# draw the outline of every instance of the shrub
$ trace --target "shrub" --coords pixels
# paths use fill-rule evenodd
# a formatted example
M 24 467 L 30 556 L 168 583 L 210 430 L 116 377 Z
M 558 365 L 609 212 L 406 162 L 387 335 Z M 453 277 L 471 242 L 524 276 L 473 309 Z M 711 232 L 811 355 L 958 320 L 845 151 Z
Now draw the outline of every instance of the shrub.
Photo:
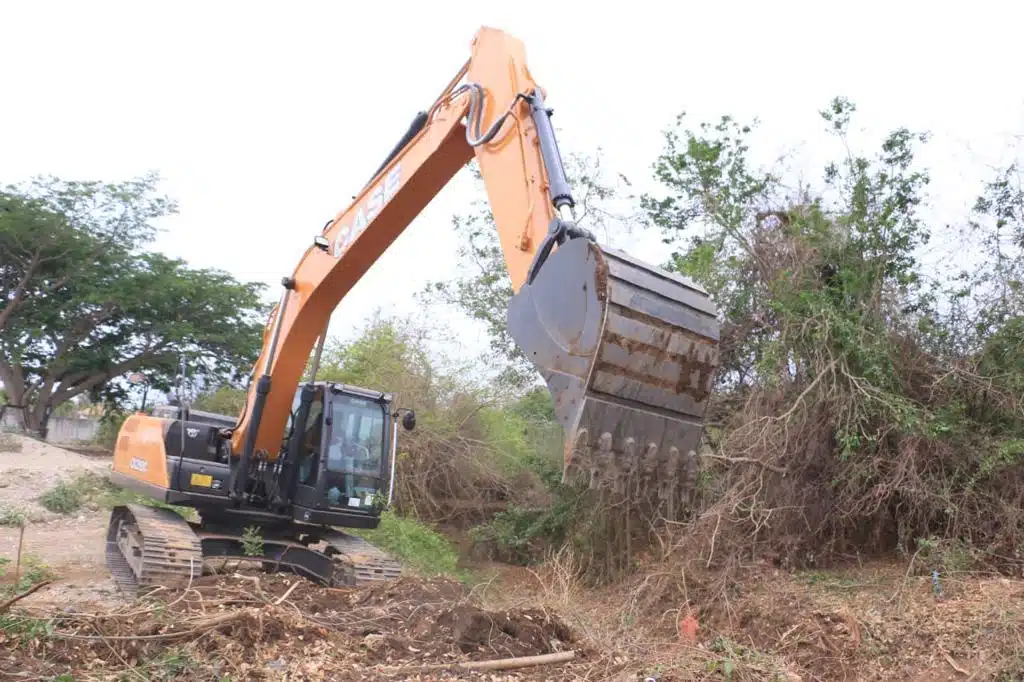
M 544 432 L 525 417 L 512 413 L 502 398 L 477 381 L 467 367 L 446 362 L 430 353 L 426 330 L 405 319 L 379 318 L 371 320 L 353 342 L 329 344 L 325 349 L 318 378 L 393 392 L 396 405 L 417 410 L 417 426 L 411 433 L 400 429 L 394 501 L 396 515 L 457 528 L 468 528 L 483 523 L 509 504 L 544 499 L 545 488 L 533 464 L 547 456 L 539 452 Z
M 0 525 L 7 526 L 21 526 L 26 524 L 28 520 L 24 511 L 15 507 L 8 506 L 0 507 Z
M 386 511 L 382 516 L 380 524 L 377 529 L 352 531 L 363 537 L 368 541 L 393 554 L 406 566 L 421 575 L 429 576 L 442 574 L 457 575 L 458 551 L 446 537 L 423 523 L 410 518 L 404 518 Z
M 85 497 L 80 487 L 73 482 L 61 481 L 55 487 L 39 496 L 38 500 L 42 506 L 53 513 L 64 514 L 70 514 L 78 511 L 85 502 Z
M 929 176 L 914 165 L 915 145 L 926 138 L 900 128 L 885 138 L 875 159 L 848 153 L 847 127 L 854 108 L 838 98 L 823 115 L 841 141 L 842 162 L 826 166 L 822 188 L 789 191 L 773 173 L 754 170 L 747 156 L 748 128 L 725 116 L 720 123 L 669 135 L 655 171 L 669 193 L 644 200 L 652 219 L 672 239 L 682 238 L 670 265 L 709 288 L 725 316 L 718 390 L 710 410 L 723 427 L 703 468 L 715 487 L 705 506 L 680 526 L 676 553 L 699 561 L 727 581 L 730 570 L 753 555 L 771 557 L 783 564 L 820 566 L 841 555 L 912 552 L 917 537 L 948 549 L 945 561 L 961 565 L 966 546 L 981 548 L 994 563 L 1021 563 L 1017 553 L 1024 544 L 1024 474 L 1022 405 L 1019 399 L 1024 355 L 1020 258 L 988 259 L 999 268 L 970 273 L 926 272 L 915 257 L 932 233 L 919 212 Z M 1024 195 L 1012 190 L 1020 184 L 998 182 L 989 186 L 972 219 L 1018 235 L 1016 245 L 1024 245 Z
M 195 512 L 193 508 L 169 505 L 159 500 L 116 486 L 105 476 L 91 472 L 83 472 L 71 479 L 62 481 L 38 498 L 40 504 L 53 513 L 70 514 L 79 511 L 82 507 L 101 508 L 111 508 L 115 506 L 127 504 L 144 504 L 149 506 L 171 510 L 188 519 L 192 518 Z

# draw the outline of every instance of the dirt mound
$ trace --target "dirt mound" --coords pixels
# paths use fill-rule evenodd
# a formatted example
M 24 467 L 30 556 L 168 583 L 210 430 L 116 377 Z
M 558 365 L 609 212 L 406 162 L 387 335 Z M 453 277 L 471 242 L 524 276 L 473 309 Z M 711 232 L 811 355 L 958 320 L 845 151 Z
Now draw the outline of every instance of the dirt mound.
M 351 635 L 363 638 L 373 662 L 390 662 L 407 658 L 410 652 L 420 654 L 419 658 L 444 661 L 463 654 L 469 660 L 537 655 L 569 650 L 576 641 L 570 629 L 555 616 L 536 609 L 486 610 L 471 600 L 468 589 L 459 582 L 446 578 L 404 578 L 354 591 L 334 590 L 312 590 L 292 599 L 302 605 L 305 612 L 319 615 L 319 619 Z M 280 590 L 280 584 L 271 590 Z
M 58 515 L 48 511 L 37 502 L 39 495 L 51 489 L 63 480 L 69 480 L 85 472 L 104 474 L 110 470 L 110 459 L 86 456 L 23 435 L 4 433 L 5 446 L 0 453 L 0 511 L 7 509 L 17 510 L 26 516 L 28 521 L 40 521 L 56 519 Z
M 0 629 L 0 646 L 9 652 L 0 658 L 0 671 L 54 676 L 73 671 L 91 670 L 97 674 L 141 673 L 149 679 L 218 679 L 231 674 L 237 679 L 293 679 L 314 680 L 404 679 L 428 672 L 418 679 L 440 679 L 447 673 L 443 667 L 463 661 L 494 659 L 569 651 L 575 647 L 574 633 L 558 618 L 535 608 L 492 612 L 476 604 L 462 585 L 452 580 L 404 578 L 393 583 L 358 589 L 326 589 L 300 579 L 269 575 L 238 575 L 225 578 L 205 577 L 185 591 L 161 590 L 136 603 L 98 613 L 87 614 L 23 606 L 19 608 L 20 627 Z

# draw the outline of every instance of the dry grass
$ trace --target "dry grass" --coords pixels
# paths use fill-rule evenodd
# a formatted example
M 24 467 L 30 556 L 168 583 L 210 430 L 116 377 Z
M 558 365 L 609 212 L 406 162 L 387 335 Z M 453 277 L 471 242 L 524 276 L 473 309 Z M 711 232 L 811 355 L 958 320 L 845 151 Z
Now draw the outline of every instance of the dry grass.
M 14 453 L 21 452 L 22 448 L 22 442 L 20 438 L 10 433 L 0 431 L 0 453 Z
M 630 583 L 598 590 L 584 587 L 578 579 L 578 563 L 562 552 L 539 568 L 508 573 L 483 590 L 492 608 L 538 604 L 559 615 L 598 651 L 607 652 L 594 679 L 636 679 L 636 674 L 657 675 L 659 680 L 936 680 L 973 679 L 1017 680 L 1024 672 L 1024 581 L 970 572 L 940 576 L 940 595 L 929 575 L 916 576 L 906 563 L 874 563 L 832 571 L 781 571 L 763 563 L 744 567 L 724 595 L 715 594 L 715 575 L 686 575 L 684 561 L 657 562 L 642 568 Z M 689 615 L 699 624 L 694 638 L 688 638 L 685 623 Z
M 517 497 L 516 481 L 506 476 L 494 462 L 494 455 L 487 443 L 462 433 L 464 425 L 452 429 L 444 425 L 427 424 L 417 426 L 416 430 L 404 436 L 403 454 L 398 462 L 396 476 L 396 507 L 398 513 L 462 529 L 484 521 Z M 528 485 L 518 490 L 530 490 L 538 486 Z

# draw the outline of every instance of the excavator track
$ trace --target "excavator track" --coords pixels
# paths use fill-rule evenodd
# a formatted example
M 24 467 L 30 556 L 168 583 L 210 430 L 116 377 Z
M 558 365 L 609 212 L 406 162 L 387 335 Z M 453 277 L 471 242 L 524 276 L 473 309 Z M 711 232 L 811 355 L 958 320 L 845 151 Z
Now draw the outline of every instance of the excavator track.
M 206 530 L 185 520 L 172 511 L 141 505 L 124 505 L 113 508 L 108 526 L 106 546 L 107 566 L 118 589 L 132 600 L 145 589 L 158 586 L 183 588 L 202 575 L 205 559 L 219 558 L 258 563 L 266 570 L 291 572 L 328 586 L 360 586 L 396 579 L 402 575 L 402 563 L 364 539 L 334 529 L 319 534 L 321 550 L 294 539 L 270 536 L 263 539 L 263 553 L 254 555 L 247 553 L 241 535 Z
M 234 533 L 197 529 L 196 534 L 201 542 L 204 556 L 207 560 L 222 559 L 258 563 L 266 570 L 272 572 L 282 571 L 294 573 L 329 587 L 359 586 L 397 578 L 401 575 L 401 564 L 383 551 L 361 538 L 337 531 L 317 529 L 315 534 L 320 541 L 313 543 L 300 542 L 296 538 L 266 534 L 261 537 L 262 553 L 247 553 L 240 536 Z
M 325 538 L 327 545 L 326 553 L 337 563 L 343 567 L 342 574 L 346 583 L 357 586 L 395 579 L 401 576 L 402 567 L 400 562 L 362 538 L 335 531 Z
M 118 588 L 132 598 L 142 589 L 160 586 L 183 587 L 202 575 L 202 550 L 200 541 L 187 521 L 172 511 L 141 505 L 124 505 L 113 508 L 108 526 L 106 549 L 107 565 Z

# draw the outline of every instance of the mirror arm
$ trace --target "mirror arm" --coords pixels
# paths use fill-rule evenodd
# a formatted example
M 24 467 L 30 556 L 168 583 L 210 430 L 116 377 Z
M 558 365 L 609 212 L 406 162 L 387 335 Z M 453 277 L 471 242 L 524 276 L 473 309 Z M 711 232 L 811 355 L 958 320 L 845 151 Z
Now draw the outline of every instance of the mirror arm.
M 396 420 L 393 425 L 390 459 L 390 474 L 387 499 L 386 508 L 390 509 L 393 498 L 396 468 L 397 448 L 398 424 Z

